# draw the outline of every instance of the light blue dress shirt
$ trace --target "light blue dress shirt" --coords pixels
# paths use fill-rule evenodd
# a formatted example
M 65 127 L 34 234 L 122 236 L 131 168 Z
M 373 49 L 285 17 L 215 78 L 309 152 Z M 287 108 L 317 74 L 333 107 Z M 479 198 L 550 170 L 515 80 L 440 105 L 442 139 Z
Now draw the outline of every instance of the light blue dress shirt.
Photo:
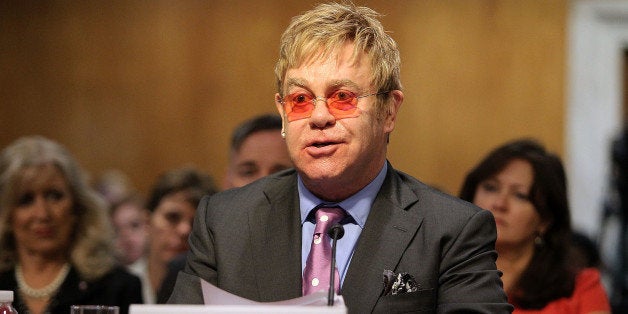
M 338 206 L 344 209 L 353 219 L 353 223 L 344 224 L 345 233 L 342 239 L 337 241 L 336 261 L 339 274 L 341 287 L 358 239 L 364 226 L 371 208 L 376 196 L 382 185 L 386 175 L 387 169 L 387 162 L 384 165 L 374 180 L 361 190 L 349 198 L 337 203 L 332 203 L 326 202 L 313 195 L 304 185 L 299 175 L 298 178 L 298 188 L 300 203 L 300 210 L 302 226 L 302 272 L 303 272 L 310 249 L 315 226 L 315 222 L 306 220 L 310 211 L 322 204 L 326 207 L 331 207 Z

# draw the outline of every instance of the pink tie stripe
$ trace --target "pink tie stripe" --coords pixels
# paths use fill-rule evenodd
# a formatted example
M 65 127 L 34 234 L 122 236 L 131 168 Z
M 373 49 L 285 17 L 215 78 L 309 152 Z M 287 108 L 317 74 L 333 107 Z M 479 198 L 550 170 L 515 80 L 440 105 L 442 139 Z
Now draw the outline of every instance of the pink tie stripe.
M 306 263 L 303 275 L 303 295 L 307 295 L 322 289 L 329 290 L 329 284 L 332 252 L 331 251 L 331 240 L 326 231 L 334 224 L 341 221 L 345 215 L 345 211 L 339 207 L 329 208 L 321 207 L 316 212 L 316 223 L 311 248 Z M 339 293 L 339 275 L 336 267 L 334 287 L 337 293 Z

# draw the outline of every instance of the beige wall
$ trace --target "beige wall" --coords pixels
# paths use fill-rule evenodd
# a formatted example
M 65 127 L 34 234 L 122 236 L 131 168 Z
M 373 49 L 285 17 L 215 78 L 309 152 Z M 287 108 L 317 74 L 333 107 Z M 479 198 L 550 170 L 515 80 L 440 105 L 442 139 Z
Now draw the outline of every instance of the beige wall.
M 226 163 L 229 135 L 235 125 L 250 115 L 274 111 L 273 96 L 275 89 L 273 71 L 279 36 L 293 15 L 309 8 L 320 1 L 265 0 L 261 1 L 156 1 L 121 0 L 117 1 L 6 1 L 0 4 L 0 107 L 0 148 L 23 135 L 42 134 L 65 144 L 94 177 L 111 167 L 127 172 L 141 191 L 146 191 L 158 174 L 174 167 L 193 163 L 221 181 Z M 491 148 L 514 137 L 534 136 L 546 143 L 549 148 L 562 154 L 564 142 L 567 0 L 456 0 L 376 1 L 353 1 L 368 5 L 384 14 L 382 21 L 400 46 L 403 61 L 402 76 L 406 97 L 390 145 L 389 158 L 394 166 L 450 193 L 456 193 L 466 171 Z

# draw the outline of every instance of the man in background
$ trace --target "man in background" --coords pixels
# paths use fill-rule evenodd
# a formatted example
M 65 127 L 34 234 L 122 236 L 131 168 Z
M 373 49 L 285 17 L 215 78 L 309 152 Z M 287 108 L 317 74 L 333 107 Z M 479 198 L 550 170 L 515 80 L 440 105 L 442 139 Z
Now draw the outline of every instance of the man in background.
M 232 134 L 228 166 L 225 178 L 223 184 L 223 189 L 227 189 L 244 186 L 260 178 L 279 171 L 293 167 L 289 156 L 285 142 L 281 136 L 282 122 L 280 116 L 275 114 L 266 114 L 251 118 L 238 125 Z
M 281 135 L 282 123 L 281 116 L 274 114 L 264 114 L 248 119 L 237 126 L 232 134 L 227 172 L 223 184 L 223 189 L 227 189 L 244 186 L 260 178 L 285 169 L 291 168 L 292 164 L 284 141 Z M 164 304 L 168 299 L 174 286 L 178 272 L 184 268 L 186 254 L 181 254 L 173 259 L 168 266 L 168 272 L 157 294 L 157 303 Z

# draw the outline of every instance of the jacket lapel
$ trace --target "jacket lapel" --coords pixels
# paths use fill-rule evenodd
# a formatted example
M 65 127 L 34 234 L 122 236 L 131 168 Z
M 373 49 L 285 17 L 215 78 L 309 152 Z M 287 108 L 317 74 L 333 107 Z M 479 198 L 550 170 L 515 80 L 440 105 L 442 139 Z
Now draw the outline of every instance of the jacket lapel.
M 301 296 L 301 233 L 300 216 L 296 177 L 295 172 L 290 172 L 285 175 L 269 178 L 274 181 L 263 191 L 266 197 L 266 202 L 249 213 L 249 225 L 252 232 L 251 242 L 254 270 L 256 275 L 260 301 L 275 301 L 289 299 Z
M 383 289 L 383 270 L 395 270 L 405 250 L 417 232 L 422 220 L 416 212 L 405 209 L 418 201 L 416 194 L 401 182 L 395 171 L 389 164 L 387 176 L 373 204 L 363 231 L 360 236 L 343 285 L 342 294 L 348 306 L 356 313 L 371 313 Z M 374 256 L 373 252 L 378 252 Z

